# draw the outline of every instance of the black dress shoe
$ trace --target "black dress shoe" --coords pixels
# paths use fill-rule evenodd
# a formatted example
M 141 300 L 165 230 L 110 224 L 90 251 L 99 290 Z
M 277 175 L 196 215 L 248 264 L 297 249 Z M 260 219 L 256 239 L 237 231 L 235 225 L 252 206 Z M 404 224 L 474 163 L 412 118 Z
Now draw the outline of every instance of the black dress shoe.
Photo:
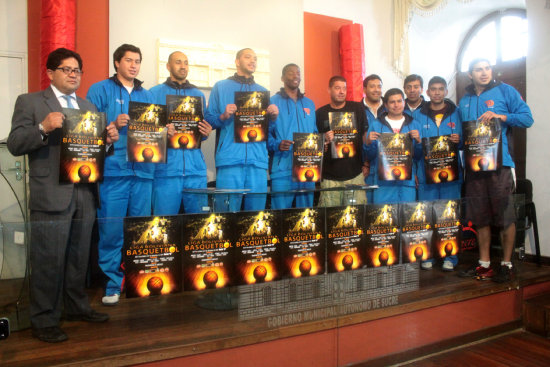
M 68 337 L 59 327 L 55 326 L 54 327 L 36 328 L 32 328 L 32 335 L 42 341 L 52 343 L 56 343 L 66 341 Z
M 91 310 L 90 312 L 83 314 L 69 314 L 65 315 L 65 319 L 68 321 L 81 321 L 97 323 L 105 322 L 109 320 L 109 315 L 104 313 L 100 313 L 94 310 Z

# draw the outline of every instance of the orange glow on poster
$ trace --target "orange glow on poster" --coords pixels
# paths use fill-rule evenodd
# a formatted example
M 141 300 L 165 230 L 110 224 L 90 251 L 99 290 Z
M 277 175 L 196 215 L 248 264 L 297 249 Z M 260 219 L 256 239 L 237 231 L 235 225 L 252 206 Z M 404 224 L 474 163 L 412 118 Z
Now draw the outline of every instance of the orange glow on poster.
M 172 291 L 178 287 L 174 284 L 174 280 L 170 273 L 166 272 L 154 272 L 156 273 L 141 274 L 137 275 L 134 281 L 136 285 L 135 288 L 137 293 L 139 297 L 146 297 L 151 295 L 168 294 Z
M 438 251 L 440 256 L 443 258 L 443 257 L 455 255 L 458 253 L 458 248 L 457 244 L 455 240 L 443 240 L 439 245 Z
M 407 176 L 409 175 L 408 174 L 404 168 L 405 167 L 397 166 L 391 166 L 387 168 L 385 166 L 384 169 L 384 173 L 386 180 L 407 180 L 411 178 Z
M 292 277 L 297 278 L 307 276 L 312 276 L 317 275 L 320 269 L 319 261 L 317 257 L 307 256 L 297 257 L 293 258 L 290 262 L 290 266 L 291 272 Z
M 197 147 L 198 143 L 196 140 L 194 135 L 189 133 L 176 133 L 170 140 L 171 146 L 175 148 L 176 149 L 193 149 Z
M 276 270 L 271 262 L 261 261 L 262 262 L 257 262 L 246 264 L 242 266 L 242 270 L 246 284 L 252 284 L 272 281 L 276 276 Z
M 408 255 L 410 263 L 411 262 L 416 262 L 417 260 L 417 254 L 421 259 L 422 260 L 427 260 L 429 257 L 429 250 L 427 245 L 423 244 L 416 244 L 414 245 L 409 247 Z
M 442 169 L 430 172 L 433 182 L 437 183 L 448 182 L 456 180 L 457 178 L 452 169 Z
M 161 153 L 158 147 L 150 145 L 143 145 L 138 147 L 138 148 L 134 150 L 134 157 L 136 162 L 140 162 L 155 163 L 161 161 Z
M 303 168 L 298 168 L 296 169 L 297 175 L 299 182 L 319 182 L 320 180 L 320 173 L 318 168 L 316 167 L 301 167 Z
M 195 289 L 200 290 L 208 289 L 221 288 L 227 285 L 228 281 L 228 275 L 225 269 L 222 267 L 209 266 L 211 267 L 199 267 L 193 271 L 192 279 Z
M 349 143 L 351 144 L 346 144 L 338 145 L 338 149 L 337 154 L 338 154 L 338 158 L 345 158 L 354 157 L 356 153 L 356 151 L 355 147 L 353 143 Z
M 69 163 L 65 166 L 68 173 L 69 180 L 74 183 L 92 183 L 97 181 L 99 177 L 98 169 L 95 161 L 75 161 Z
M 393 265 L 396 261 L 396 257 L 393 251 L 393 249 L 389 248 L 383 248 L 379 249 L 375 249 L 371 254 L 372 257 L 372 261 L 375 267 L 377 267 L 389 265 Z M 384 265 L 381 261 L 386 259 L 387 256 L 387 260 Z
M 492 171 L 496 170 L 495 160 L 486 156 L 481 156 L 477 157 L 474 157 L 470 162 L 470 167 L 474 172 L 483 171 Z
M 356 251 L 348 251 L 339 253 L 334 256 L 334 265 L 338 272 L 349 270 L 354 270 L 358 268 L 362 265 L 359 255 Z
M 267 140 L 263 133 L 263 131 L 260 126 L 256 126 L 258 127 L 251 127 L 243 128 L 240 132 L 240 137 L 242 141 L 242 142 L 246 143 L 251 142 L 259 142 Z

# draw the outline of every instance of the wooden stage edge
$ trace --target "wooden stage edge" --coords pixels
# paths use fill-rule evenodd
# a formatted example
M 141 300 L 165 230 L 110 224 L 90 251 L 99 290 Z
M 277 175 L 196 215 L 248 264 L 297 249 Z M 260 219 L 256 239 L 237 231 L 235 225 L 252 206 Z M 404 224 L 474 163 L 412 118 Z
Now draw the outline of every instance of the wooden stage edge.
M 111 320 L 104 324 L 88 324 L 81 322 L 67 322 L 62 326 L 69 336 L 69 341 L 59 344 L 47 344 L 32 338 L 30 330 L 15 332 L 7 339 L 0 342 L 0 366 L 104 366 L 141 365 L 158 367 L 175 365 L 196 366 L 284 366 L 304 365 L 327 366 L 362 365 L 377 366 L 400 362 L 521 327 L 522 300 L 550 291 L 550 267 L 523 262 L 518 264 L 519 278 L 507 285 L 459 278 L 456 272 L 447 273 L 435 268 L 431 271 L 420 271 L 420 286 L 418 290 L 400 295 L 398 304 L 384 308 L 284 326 L 270 327 L 267 319 L 239 321 L 236 311 L 205 311 L 193 305 L 198 293 L 186 293 L 146 299 L 122 299 L 118 306 L 110 308 L 100 306 L 101 290 L 95 288 L 91 293 L 91 300 L 97 310 L 111 314 Z

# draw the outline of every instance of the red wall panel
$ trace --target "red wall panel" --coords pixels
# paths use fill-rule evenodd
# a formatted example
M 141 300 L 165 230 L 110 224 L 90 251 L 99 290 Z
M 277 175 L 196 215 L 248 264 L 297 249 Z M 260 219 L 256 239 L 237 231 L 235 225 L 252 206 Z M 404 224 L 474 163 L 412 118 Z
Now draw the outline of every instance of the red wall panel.
M 306 83 L 306 95 L 314 101 L 317 108 L 329 103 L 330 99 L 327 91 L 328 87 L 328 81 L 332 76 L 340 74 L 339 48 L 338 34 L 340 26 L 354 23 L 350 20 L 304 12 L 304 79 Z
M 82 56 L 84 73 L 81 86 L 77 93 L 81 97 L 85 96 L 90 85 L 108 76 L 109 58 L 109 46 L 108 42 L 109 28 L 109 0 L 98 0 L 92 1 L 76 0 L 76 51 Z M 41 0 L 27 0 L 28 30 L 28 92 L 40 91 L 40 80 L 46 71 L 40 66 L 40 45 L 41 37 L 40 30 Z

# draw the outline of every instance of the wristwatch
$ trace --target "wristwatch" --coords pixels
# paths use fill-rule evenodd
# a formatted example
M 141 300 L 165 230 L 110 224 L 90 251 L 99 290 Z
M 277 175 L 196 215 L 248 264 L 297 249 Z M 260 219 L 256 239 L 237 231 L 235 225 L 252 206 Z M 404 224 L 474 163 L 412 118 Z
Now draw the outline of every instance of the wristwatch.
M 43 123 L 39 123 L 38 127 L 40 132 L 44 138 L 48 136 L 48 133 L 46 133 L 42 124 Z

